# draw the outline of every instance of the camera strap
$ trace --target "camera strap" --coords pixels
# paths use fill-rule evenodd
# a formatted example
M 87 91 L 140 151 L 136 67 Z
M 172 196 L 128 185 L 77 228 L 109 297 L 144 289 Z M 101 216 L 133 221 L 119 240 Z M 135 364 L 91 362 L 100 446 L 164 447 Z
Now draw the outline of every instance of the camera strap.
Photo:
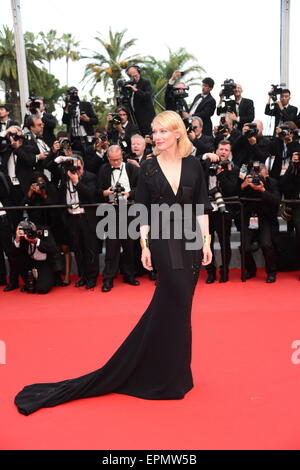
M 122 162 L 120 170 L 119 176 L 117 180 L 118 181 L 115 181 L 114 172 L 113 170 L 112 172 L 112 176 L 113 186 L 115 186 L 118 182 L 119 184 L 119 182 L 121 178 L 124 166 L 124 162 Z

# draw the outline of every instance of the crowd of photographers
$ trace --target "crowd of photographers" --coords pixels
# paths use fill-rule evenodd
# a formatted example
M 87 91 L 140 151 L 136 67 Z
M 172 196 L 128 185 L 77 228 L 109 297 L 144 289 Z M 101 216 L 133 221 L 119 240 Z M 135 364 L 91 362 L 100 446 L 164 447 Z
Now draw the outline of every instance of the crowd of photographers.
M 128 207 L 133 203 L 140 167 L 146 159 L 152 158 L 151 122 L 155 114 L 150 82 L 142 77 L 138 66 L 134 65 L 127 68 L 128 80 L 118 80 L 119 95 L 117 108 L 107 116 L 105 128 L 100 128 L 91 103 L 80 100 L 76 87 L 68 88 L 62 119 L 67 129 L 55 134 L 56 120 L 46 109 L 43 97 L 31 97 L 27 104 L 27 112 L 22 126 L 11 118 L 9 106 L 0 105 L 0 282 L 6 292 L 19 288 L 20 276 L 24 282 L 22 290 L 31 293 L 48 293 L 53 286 L 68 286 L 71 281 L 72 261 L 71 252 L 74 252 L 78 273 L 76 287 L 95 288 L 99 272 L 99 254 L 102 250 L 103 241 L 96 236 L 97 217 L 95 203 L 107 202 L 116 206 L 116 229 L 119 223 L 118 215 L 120 200 Z M 286 269 L 300 268 L 300 205 L 292 201 L 298 201 L 300 192 L 300 116 L 296 107 L 290 105 L 290 91 L 273 85 L 268 97 L 265 114 L 275 117 L 274 135 L 264 136 L 262 122 L 256 119 L 253 100 L 242 97 L 242 87 L 231 79 L 223 81 L 218 104 L 211 94 L 215 82 L 209 76 L 202 81 L 202 89 L 189 107 L 187 103 L 188 94 L 181 71 L 174 71 L 165 89 L 165 107 L 181 115 L 193 147 L 193 153 L 202 163 L 213 210 L 208 214 L 213 248 L 216 233 L 221 247 L 220 283 L 228 282 L 231 256 L 231 233 L 233 220 L 238 232 L 243 228 L 246 280 L 256 276 L 256 264 L 252 253 L 260 247 L 264 257 L 267 283 L 275 282 L 279 264 L 292 258 L 294 264 Z M 137 278 L 145 273 L 141 264 L 139 242 L 129 239 L 108 236 L 105 241 L 105 262 L 101 290 L 108 293 L 113 287 L 115 278 L 120 271 L 125 282 L 133 286 L 141 284 Z M 217 278 L 216 260 L 214 255 L 212 262 L 207 268 L 207 284 L 213 283 Z M 287 221 L 288 238 L 284 239 L 279 229 L 278 213 Z M 244 215 L 242 220 L 238 204 L 230 204 L 227 199 L 243 201 Z M 220 123 L 213 128 L 212 117 L 216 112 Z M 4 253 L 8 259 L 9 273 L 7 277 Z M 155 270 L 147 275 L 155 281 Z M 288 200 L 289 204 L 281 204 L 282 199 Z

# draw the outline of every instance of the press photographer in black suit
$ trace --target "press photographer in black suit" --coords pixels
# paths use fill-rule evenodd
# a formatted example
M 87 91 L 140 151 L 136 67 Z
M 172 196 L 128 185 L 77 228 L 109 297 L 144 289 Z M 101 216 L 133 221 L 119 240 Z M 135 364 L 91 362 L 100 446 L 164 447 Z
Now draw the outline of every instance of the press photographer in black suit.
M 7 130 L 9 127 L 14 126 L 19 126 L 19 123 L 10 118 L 10 109 L 7 105 L 3 104 L 4 105 L 0 105 L 0 137 L 3 136 L 5 136 L 5 134 L 2 134 L 2 132 Z
M 9 177 L 0 171 L 0 285 L 6 285 L 3 291 L 7 292 L 18 288 L 18 273 L 13 271 L 12 258 L 13 247 L 12 243 L 13 231 L 13 226 L 11 218 L 12 213 L 1 208 L 4 206 L 9 206 L 13 205 L 11 198 L 11 189 L 12 185 Z M 7 282 L 5 259 L 4 258 L 4 252 L 8 259 L 9 270 L 10 272 L 9 281 Z
M 263 125 L 261 121 L 257 120 L 251 123 L 246 123 L 243 127 L 242 131 L 242 135 L 238 138 L 233 146 L 233 161 L 236 166 L 241 167 L 244 163 L 246 166 L 249 162 L 258 161 L 264 163 L 270 155 L 270 139 L 264 136 L 263 135 Z
M 287 200 L 291 200 L 300 201 L 300 146 L 297 152 L 293 153 L 288 167 L 284 174 L 280 177 L 279 182 L 279 186 L 281 190 L 284 194 Z M 292 216 L 292 220 L 295 228 L 296 234 L 296 251 L 295 255 L 297 258 L 299 265 L 300 263 L 300 204 L 290 204 L 288 205 L 291 209 L 290 212 Z
M 230 113 L 226 113 L 225 116 L 220 118 L 219 125 L 214 127 L 214 144 L 215 150 L 218 146 L 218 143 L 222 140 L 228 140 L 231 144 L 232 149 L 241 135 L 241 131 L 237 129 L 234 125 L 232 118 L 230 117 Z
M 201 118 L 203 122 L 203 134 L 205 135 L 212 136 L 212 125 L 211 118 L 215 112 L 216 104 L 215 100 L 210 93 L 214 86 L 214 80 L 209 77 L 202 79 L 202 93 L 197 95 L 194 100 L 190 108 L 188 113 L 184 112 L 182 117 L 188 117 L 197 116 Z
M 107 151 L 109 147 L 108 137 L 105 131 L 100 134 L 94 137 L 92 142 L 87 145 L 85 153 L 83 158 L 84 158 L 85 169 L 90 172 L 98 175 L 100 169 L 103 164 L 107 162 Z
M 201 118 L 197 116 L 193 116 L 191 119 L 192 129 L 188 134 L 189 139 L 190 139 L 195 149 L 194 156 L 202 158 L 203 154 L 214 151 L 214 145 L 212 136 L 207 136 L 202 133 L 203 129 L 203 122 Z
M 141 72 L 140 68 L 136 65 L 132 65 L 126 68 L 127 75 L 131 78 L 133 84 L 128 84 L 125 86 L 132 91 L 132 95 L 130 101 L 133 112 L 140 132 L 143 136 L 151 134 L 151 123 L 155 116 L 155 112 L 153 102 L 152 92 L 152 88 L 149 80 L 141 77 Z
M 123 248 L 122 259 L 122 270 L 124 277 L 124 282 L 137 287 L 140 283 L 135 278 L 134 240 L 129 237 L 122 239 L 118 239 L 119 215 L 119 204 L 125 204 L 133 202 L 136 187 L 138 179 L 139 169 L 134 165 L 130 163 L 124 163 L 120 146 L 114 145 L 108 149 L 108 164 L 103 165 L 100 170 L 98 178 L 98 190 L 102 201 L 112 203 L 116 211 L 117 224 L 116 229 L 116 239 L 108 237 L 104 240 L 106 245 L 105 265 L 103 273 L 103 279 L 102 292 L 109 292 L 113 286 L 113 280 L 119 271 L 120 265 L 120 249 Z M 114 189 L 119 185 L 124 188 L 119 195 Z
M 177 112 L 182 117 L 184 111 L 188 113 L 189 109 L 188 105 L 185 99 L 188 96 L 186 91 L 186 87 L 184 82 L 180 80 L 185 73 L 177 70 L 173 72 L 173 73 L 167 85 L 165 93 L 165 106 L 166 110 L 171 110 Z
M 72 85 L 67 91 L 63 115 L 62 122 L 67 125 L 67 130 L 70 135 L 72 141 L 85 142 L 87 141 L 87 136 L 94 136 L 94 126 L 98 124 L 98 119 L 94 112 L 92 105 L 90 102 L 81 101 L 78 95 L 78 89 Z
M 258 233 L 259 243 L 262 250 L 265 261 L 265 268 L 267 276 L 266 283 L 272 283 L 276 281 L 276 273 L 277 269 L 275 248 L 279 231 L 279 225 L 277 216 L 280 200 L 280 196 L 277 181 L 269 177 L 267 167 L 263 164 L 255 161 L 251 170 L 245 175 L 240 174 L 240 196 L 246 198 L 260 199 L 260 202 L 244 202 L 244 210 L 245 252 L 246 280 L 256 276 L 256 264 L 252 252 L 251 247 L 253 236 Z
M 242 130 L 245 123 L 248 123 L 253 121 L 255 117 L 255 112 L 253 100 L 242 97 L 243 90 L 241 84 L 234 84 L 233 91 L 232 99 L 235 103 L 234 104 L 234 109 L 227 113 L 232 120 L 234 125 L 240 130 Z M 223 91 L 221 89 L 220 96 L 220 101 L 217 107 L 217 115 L 225 114 L 227 112 L 226 108 L 224 111 Z
M 120 106 L 116 109 L 115 113 L 110 113 L 107 115 L 106 128 L 108 138 L 110 145 L 120 145 L 125 153 L 130 153 L 130 140 L 132 135 L 136 134 L 140 131 L 137 126 L 129 120 L 128 111 L 125 107 Z
M 98 240 L 96 234 L 96 226 L 97 220 L 95 207 L 81 207 L 80 204 L 90 204 L 96 202 L 96 175 L 85 170 L 82 156 L 78 155 L 73 152 L 73 161 L 66 157 L 57 157 L 56 162 L 61 165 L 62 175 L 59 190 L 59 198 L 62 203 L 72 206 L 63 211 L 63 219 L 65 224 L 69 229 L 70 242 L 74 252 L 78 270 L 79 278 L 74 287 L 80 287 L 85 286 L 87 290 L 95 287 L 99 270 L 99 253 Z
M 265 110 L 265 114 L 269 116 L 275 116 L 275 122 L 274 135 L 276 132 L 276 128 L 283 124 L 284 122 L 288 121 L 292 121 L 296 123 L 298 110 L 297 107 L 293 106 L 289 104 L 291 97 L 291 93 L 289 89 L 278 89 L 273 87 L 269 93 L 269 95 Z M 278 100 L 277 96 L 279 90 L 280 90 L 280 99 Z
M 208 275 L 205 283 L 212 284 L 216 279 L 216 269 L 214 253 L 213 249 L 215 233 L 217 233 L 221 248 L 222 266 L 220 266 L 220 275 L 219 282 L 223 283 L 228 281 L 229 266 L 231 258 L 231 247 L 230 243 L 231 229 L 233 214 L 229 207 L 225 206 L 221 199 L 225 197 L 238 196 L 237 187 L 239 172 L 232 162 L 231 145 L 229 141 L 220 141 L 217 148 L 216 153 L 208 153 L 203 157 L 202 162 L 208 187 L 211 203 L 214 209 L 209 214 L 209 231 L 212 236 L 212 242 L 211 244 L 213 256 L 212 262 L 206 267 Z
M 282 175 L 284 175 L 289 166 L 292 156 L 294 152 L 298 151 L 299 147 L 298 143 L 294 138 L 294 134 L 293 130 L 290 126 L 294 124 L 294 123 L 287 122 L 276 128 L 275 132 L 275 136 L 272 138 L 270 146 L 270 156 L 265 163 L 268 169 L 270 176 L 278 181 Z
M 25 284 L 23 291 L 30 293 L 46 294 L 50 291 L 54 284 L 54 267 L 53 258 L 58 252 L 53 236 L 47 227 L 37 227 L 32 221 L 24 220 L 19 223 L 17 228 L 14 242 L 13 255 L 13 263 L 20 272 Z
M 57 123 L 56 118 L 51 114 L 47 112 L 44 99 L 43 97 L 30 97 L 26 105 L 27 111 L 24 120 L 24 126 L 22 127 L 29 129 L 27 121 L 30 116 L 33 116 L 42 120 L 43 124 L 43 131 L 42 136 L 44 140 L 48 147 L 51 147 L 55 139 L 54 131 Z

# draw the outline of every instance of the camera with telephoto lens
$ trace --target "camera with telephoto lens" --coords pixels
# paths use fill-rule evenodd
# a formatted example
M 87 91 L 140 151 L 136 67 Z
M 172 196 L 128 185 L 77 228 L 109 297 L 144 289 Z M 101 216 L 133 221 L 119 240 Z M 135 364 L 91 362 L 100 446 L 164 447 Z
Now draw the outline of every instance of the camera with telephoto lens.
M 127 203 L 127 201 L 123 194 L 121 193 L 124 192 L 125 192 L 125 188 L 118 182 L 113 186 L 111 187 L 111 191 L 114 193 L 108 197 L 112 200 L 113 204 L 118 204 L 122 201 Z
M 186 117 L 182 119 L 185 125 L 185 126 L 187 133 L 190 133 L 194 131 L 193 122 L 193 118 L 191 117 Z
M 118 196 L 119 195 L 123 192 L 125 192 L 125 188 L 118 182 L 114 185 L 116 186 L 111 187 L 111 192 L 112 190 L 114 194 Z
M 40 104 L 42 104 L 38 101 L 37 100 L 38 98 L 31 96 L 29 98 L 30 102 L 29 105 L 29 109 L 31 114 L 36 114 L 38 109 L 40 108 Z
M 209 197 L 211 201 L 217 205 L 218 210 L 222 213 L 226 212 L 226 208 L 224 200 L 221 192 L 219 188 L 217 186 L 209 190 Z
M 121 123 L 121 119 L 118 113 L 111 113 L 112 117 L 111 124 L 114 125 L 120 125 Z
M 221 124 L 217 126 L 217 135 L 222 135 L 229 131 L 229 128 L 227 124 Z
M 233 79 L 226 79 L 222 85 L 221 84 L 222 90 L 221 95 L 223 104 L 222 106 L 222 110 L 226 113 L 236 112 L 236 107 L 235 109 L 236 104 L 235 100 L 229 98 L 234 95 L 234 91 L 236 87 L 236 85 Z
M 281 131 L 282 132 L 278 133 L 278 137 L 284 138 L 288 136 L 292 133 L 292 131 L 288 125 L 282 124 L 284 125 L 279 126 L 279 129 L 281 129 Z
M 253 123 L 247 123 L 243 125 L 246 126 L 249 128 L 245 133 L 244 135 L 248 138 L 255 137 L 257 136 L 259 131 L 256 123 L 252 122 Z
M 268 93 L 269 95 L 275 103 L 278 99 L 277 96 L 282 94 L 283 90 L 283 88 L 281 86 L 272 84 L 272 86 L 271 84 L 272 90 Z
M 209 171 L 208 169 L 209 176 L 217 176 L 217 172 L 218 168 L 227 169 L 230 167 L 228 166 L 232 167 L 233 163 L 227 160 L 225 161 L 221 161 L 213 163 L 209 166 Z
M 127 103 L 129 102 L 132 95 L 132 89 L 127 87 L 127 85 L 132 85 L 132 87 L 135 83 L 133 79 L 129 81 L 123 78 L 121 78 L 116 81 L 116 84 L 118 88 L 119 97 L 117 99 L 118 103 L 123 104 Z
M 77 110 L 78 104 L 79 106 L 80 100 L 78 94 L 78 90 L 75 88 L 71 88 L 68 92 L 65 102 L 66 102 L 66 105 L 69 105 L 69 109 L 68 111 L 72 119 L 76 117 Z
M 178 87 L 173 87 L 172 92 L 173 97 L 175 104 L 176 109 L 175 112 L 177 112 L 182 118 L 183 112 L 187 111 L 186 110 L 186 104 L 184 100 L 184 98 L 188 97 L 189 96 L 187 92 L 185 91 L 189 90 L 189 87 L 182 88 Z

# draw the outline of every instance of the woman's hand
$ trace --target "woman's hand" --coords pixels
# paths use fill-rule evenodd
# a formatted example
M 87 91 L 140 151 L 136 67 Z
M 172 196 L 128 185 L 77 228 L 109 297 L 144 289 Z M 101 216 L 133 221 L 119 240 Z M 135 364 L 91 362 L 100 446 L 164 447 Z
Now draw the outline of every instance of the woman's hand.
M 153 269 L 151 259 L 151 253 L 149 249 L 150 248 L 144 248 L 142 249 L 142 253 L 141 260 L 144 268 L 150 271 L 154 270 Z
M 212 261 L 212 254 L 211 249 L 209 244 L 205 243 L 204 242 L 203 249 L 203 254 L 202 265 L 206 266 L 210 264 Z

